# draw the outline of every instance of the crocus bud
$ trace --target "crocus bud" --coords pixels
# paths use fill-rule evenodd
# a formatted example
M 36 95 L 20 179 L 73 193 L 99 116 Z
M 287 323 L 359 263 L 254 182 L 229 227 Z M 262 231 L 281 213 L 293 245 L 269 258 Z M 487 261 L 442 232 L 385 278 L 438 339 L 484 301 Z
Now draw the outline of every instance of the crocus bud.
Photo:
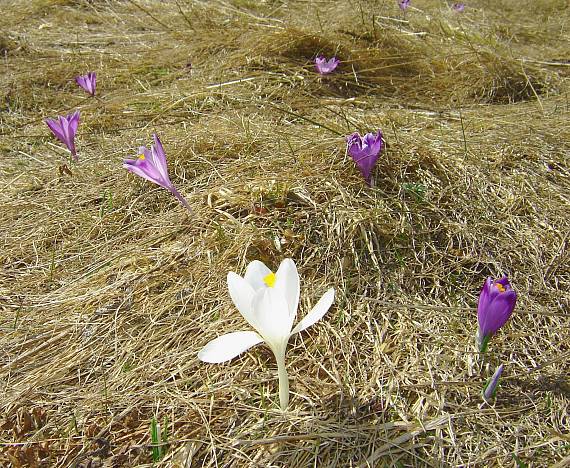
M 510 285 L 507 277 L 503 277 L 495 281 L 491 278 L 487 278 L 481 291 L 478 304 L 478 327 L 477 340 L 480 352 L 485 352 L 490 339 L 509 319 L 514 309 L 517 299 L 517 295 Z
M 483 394 L 483 398 L 487 401 L 491 400 L 495 396 L 500 377 L 502 373 L 504 365 L 502 363 L 497 369 L 487 384 L 484 390 Z

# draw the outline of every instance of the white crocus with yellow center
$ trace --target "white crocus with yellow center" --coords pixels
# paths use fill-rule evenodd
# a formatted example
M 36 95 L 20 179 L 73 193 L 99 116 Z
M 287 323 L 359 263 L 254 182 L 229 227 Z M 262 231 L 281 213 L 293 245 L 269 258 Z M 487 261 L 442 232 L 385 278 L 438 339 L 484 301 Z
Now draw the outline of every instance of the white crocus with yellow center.
M 300 289 L 299 275 L 292 259 L 284 259 L 275 274 L 259 260 L 249 263 L 244 278 L 230 271 L 227 278 L 230 295 L 238 310 L 255 331 L 240 331 L 223 335 L 209 342 L 198 354 L 200 360 L 210 363 L 220 363 L 231 359 L 255 345 L 265 341 L 274 354 L 277 362 L 279 381 L 280 406 L 283 411 L 287 408 L 289 399 L 289 385 L 285 362 L 286 347 L 291 336 L 307 328 L 321 319 L 333 303 L 334 297 L 334 288 L 329 289 L 306 316 L 293 328 L 299 303 Z

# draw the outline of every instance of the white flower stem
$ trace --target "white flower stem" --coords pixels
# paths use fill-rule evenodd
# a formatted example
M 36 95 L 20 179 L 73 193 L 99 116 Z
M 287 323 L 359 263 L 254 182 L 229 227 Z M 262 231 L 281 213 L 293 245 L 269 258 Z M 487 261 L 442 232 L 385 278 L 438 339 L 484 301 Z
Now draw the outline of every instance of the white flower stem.
M 279 391 L 280 407 L 282 411 L 286 411 L 289 401 L 289 380 L 285 365 L 285 353 L 276 353 L 275 355 L 277 363 L 278 371 L 279 387 Z

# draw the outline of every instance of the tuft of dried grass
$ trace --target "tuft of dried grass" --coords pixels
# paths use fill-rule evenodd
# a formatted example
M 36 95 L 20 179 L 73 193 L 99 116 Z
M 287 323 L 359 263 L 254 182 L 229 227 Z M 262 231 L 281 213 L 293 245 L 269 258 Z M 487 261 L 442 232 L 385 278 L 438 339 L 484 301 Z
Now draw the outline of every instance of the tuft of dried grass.
M 168 447 L 163 466 L 460 466 L 563 465 L 568 459 L 569 283 L 568 256 L 570 161 L 568 114 L 567 5 L 563 1 L 471 2 L 463 15 L 453 14 L 442 1 L 415 2 L 404 16 L 393 2 L 344 0 L 300 2 L 105 0 L 3 2 L 0 86 L 2 272 L 0 276 L 0 461 L 11 466 L 150 466 L 152 457 L 150 426 L 153 416 L 167 429 Z M 222 366 L 199 363 L 196 352 L 211 338 L 246 326 L 228 297 L 225 279 L 228 270 L 242 272 L 249 261 L 259 258 L 274 268 L 284 257 L 294 257 L 302 276 L 302 315 L 330 285 L 338 291 L 335 305 L 321 323 L 291 341 L 288 362 L 292 393 L 290 412 L 278 412 L 276 369 L 271 353 L 261 346 Z M 474 349 L 475 305 L 483 278 L 507 273 L 521 298 L 511 322 L 492 341 L 488 359 L 482 361 Z M 120 170 L 121 160 L 149 141 L 154 130 L 162 137 L 174 181 L 189 200 L 197 217 L 192 219 L 167 193 Z M 375 188 L 366 188 L 345 152 L 344 134 L 383 129 L 387 145 L 375 171 Z M 64 170 L 65 152 L 51 137 L 42 119 L 77 108 L 83 113 L 78 138 L 81 164 Z M 482 405 L 481 388 L 498 363 L 505 363 L 505 377 L 494 406 Z M 98 71 L 98 99 L 90 99 L 72 83 L 76 74 Z M 314 73 L 312 59 L 320 53 L 343 60 L 337 73 L 322 78 Z

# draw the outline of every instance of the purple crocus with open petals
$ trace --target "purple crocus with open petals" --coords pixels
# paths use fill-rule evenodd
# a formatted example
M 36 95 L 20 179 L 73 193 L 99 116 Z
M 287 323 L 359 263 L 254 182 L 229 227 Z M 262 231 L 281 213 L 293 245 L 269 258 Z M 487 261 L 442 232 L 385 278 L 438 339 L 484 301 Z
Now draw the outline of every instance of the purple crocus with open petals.
M 92 96 L 95 96 L 96 84 L 96 72 L 89 72 L 83 76 L 79 76 L 75 78 L 76 83 Z
M 193 212 L 189 204 L 173 185 L 169 178 L 165 152 L 160 140 L 156 134 L 153 133 L 154 143 L 149 150 L 143 146 L 140 147 L 138 156 L 136 160 L 125 159 L 122 166 L 129 171 L 141 177 L 161 186 L 169 191 L 179 200 L 181 204 L 191 212 Z
M 509 319 L 516 305 L 517 295 L 510 285 L 507 277 L 503 277 L 493 282 L 492 278 L 487 278 L 481 291 L 478 304 L 478 327 L 477 340 L 480 352 L 485 352 L 490 339 Z
M 457 12 L 463 12 L 465 8 L 465 4 L 461 2 L 457 2 L 452 4 L 452 9 Z
M 55 119 L 46 119 L 45 121 L 48 126 L 56 138 L 66 145 L 75 161 L 79 160 L 78 159 L 74 142 L 75 135 L 78 127 L 80 116 L 80 111 L 75 111 L 74 113 L 66 116 L 58 116 L 57 120 Z
M 322 75 L 328 74 L 334 71 L 341 61 L 335 57 L 333 57 L 328 60 L 323 56 L 318 56 L 315 60 L 315 67 L 318 73 Z
M 487 401 L 491 400 L 495 396 L 500 378 L 503 370 L 504 365 L 502 363 L 497 369 L 487 384 L 483 392 L 483 398 Z
M 362 175 L 365 179 L 368 185 L 371 185 L 372 177 L 371 173 L 374 166 L 377 161 L 383 145 L 382 140 L 382 133 L 379 129 L 376 134 L 372 133 L 368 133 L 362 138 L 358 132 L 356 132 L 347 137 L 347 142 L 348 152 L 353 159 Z
M 405 10 L 410 6 L 411 0 L 398 0 L 398 4 L 400 9 L 403 10 Z

